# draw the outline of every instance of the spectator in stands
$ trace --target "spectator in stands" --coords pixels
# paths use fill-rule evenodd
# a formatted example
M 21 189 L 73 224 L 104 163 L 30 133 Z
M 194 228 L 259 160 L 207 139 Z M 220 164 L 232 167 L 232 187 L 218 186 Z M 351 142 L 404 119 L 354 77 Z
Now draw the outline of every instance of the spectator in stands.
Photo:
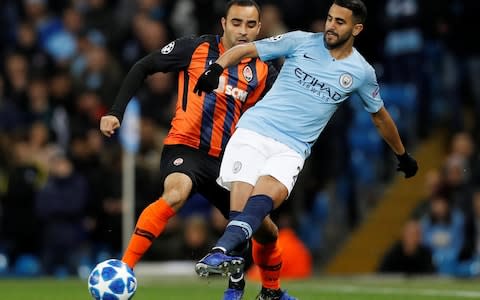
M 40 46 L 38 41 L 38 37 L 37 33 L 31 23 L 26 22 L 22 22 L 17 26 L 16 31 L 16 42 L 12 48 L 17 52 L 23 55 L 27 58 L 30 68 L 35 71 L 44 71 L 51 67 L 53 63 L 51 59 L 47 54 Z
M 49 102 L 49 97 L 48 86 L 46 81 L 44 77 L 37 77 L 31 79 L 29 83 L 27 91 L 28 105 L 27 109 L 28 111 L 28 119 L 29 123 L 32 123 L 38 121 L 43 123 L 49 125 L 53 114 L 53 110 Z
M 0 227 L 6 239 L 7 249 L 11 256 L 13 262 L 18 255 L 27 253 L 34 254 L 39 254 L 39 243 L 40 225 L 35 214 L 35 196 L 38 190 L 43 183 L 44 175 L 32 159 L 32 153 L 28 143 L 21 139 L 16 140 L 10 140 L 9 149 L 14 149 L 7 157 L 7 175 L 8 181 L 2 203 L 2 212 L 3 218 Z
M 283 20 L 282 12 L 278 6 L 272 3 L 268 3 L 262 6 L 262 13 L 261 17 L 262 21 L 262 27 L 259 34 L 258 38 L 260 39 L 278 35 L 287 32 L 288 30 Z
M 43 49 L 47 49 L 47 43 L 50 37 L 62 29 L 62 24 L 60 18 L 54 14 L 49 9 L 48 5 L 47 0 L 23 0 L 22 3 L 23 12 L 27 21 L 33 25 L 38 35 L 39 44 Z
M 111 105 L 118 89 L 119 89 L 123 76 L 120 66 L 104 45 L 96 45 L 93 47 L 89 48 L 86 54 L 86 68 L 77 80 L 76 82 L 76 86 L 80 91 L 87 90 L 94 91 L 99 97 L 102 103 L 108 107 Z
M 85 17 L 85 21 L 86 27 L 98 30 L 105 36 L 106 36 L 108 41 L 113 40 L 119 32 L 116 30 L 118 25 L 114 16 L 114 10 L 112 10 L 113 4 L 116 1 L 96 0 L 89 0 L 87 1 L 83 1 L 83 12 Z
M 466 131 L 460 131 L 454 134 L 451 139 L 449 153 L 449 157 L 458 157 L 465 161 L 463 176 L 465 178 L 465 182 L 470 185 L 474 185 L 480 183 L 480 159 L 477 147 L 474 140 L 473 136 L 471 132 L 464 130 Z
M 139 59 L 151 52 L 164 46 L 170 39 L 170 35 L 166 24 L 160 21 L 152 19 L 144 13 L 139 12 L 132 18 L 131 31 L 123 44 L 122 49 L 120 54 L 122 62 L 126 67 L 130 67 Z
M 70 115 L 74 113 L 74 101 L 75 99 L 73 91 L 73 83 L 70 75 L 65 69 L 56 69 L 50 78 L 48 78 L 50 95 L 50 102 L 53 108 L 53 114 L 50 125 L 56 137 L 56 141 L 63 150 L 67 151 L 71 136 L 71 132 L 70 125 L 71 117 Z
M 174 91 L 174 87 L 176 83 L 176 80 L 172 73 L 159 73 L 161 72 L 150 75 L 147 79 L 146 78 L 144 87 L 140 88 L 136 95 L 140 102 L 142 114 L 142 122 L 148 122 L 149 119 L 164 128 L 168 128 L 169 124 L 172 119 L 175 108 L 176 101 L 175 100 L 176 94 Z M 151 101 L 151 99 L 159 99 L 156 101 Z M 167 134 L 166 129 L 164 133 Z
M 179 259 L 184 259 L 197 260 L 203 257 L 204 253 L 208 251 L 212 246 L 214 241 L 210 233 L 210 229 L 206 219 L 204 215 L 197 215 L 193 214 L 188 217 L 184 221 L 184 229 L 183 236 L 179 253 L 177 254 Z
M 460 260 L 468 260 L 477 258 L 480 258 L 480 189 L 477 189 L 474 193 L 472 199 L 473 204 L 473 208 L 469 214 L 467 215 L 465 227 L 465 242 L 464 246 L 460 255 Z
M 17 123 L 13 124 L 16 128 L 24 126 L 26 122 L 26 118 L 27 92 L 30 74 L 30 67 L 27 59 L 24 55 L 14 52 L 7 55 L 4 60 L 5 73 L 5 95 L 9 100 L 14 108 L 23 113 L 23 116 L 18 117 Z
M 472 210 L 467 215 L 465 227 L 465 241 L 464 246 L 459 256 L 459 262 L 455 269 L 455 275 L 461 277 L 478 277 L 480 274 L 480 206 L 480 190 L 478 189 L 473 193 L 472 204 Z
M 451 155 L 447 157 L 444 168 L 445 183 L 448 190 L 449 196 L 453 206 L 460 208 L 464 213 L 466 213 L 471 210 L 471 206 L 472 186 L 469 182 L 467 170 L 469 169 L 468 165 L 468 161 L 463 157 L 458 155 Z
M 77 171 L 84 175 L 88 181 L 90 202 L 88 208 L 88 213 L 92 221 L 92 238 L 95 244 L 93 251 L 95 253 L 108 253 L 110 257 L 116 256 L 121 251 L 122 235 L 122 186 L 117 183 L 121 182 L 122 170 L 122 163 L 121 150 L 118 148 L 110 149 L 97 146 L 96 137 L 97 131 L 92 129 L 83 134 L 76 136 L 72 139 L 71 154 L 72 160 Z M 142 188 L 140 184 L 135 186 L 140 192 Z M 143 180 L 140 176 L 136 176 L 139 180 Z M 141 197 L 136 197 L 139 201 Z
M 430 204 L 430 199 L 436 195 L 436 194 L 440 193 L 446 189 L 444 182 L 443 173 L 439 169 L 435 168 L 427 171 L 424 178 L 424 195 L 415 209 L 412 214 L 412 218 L 416 219 L 420 218 L 427 213 L 428 213 Z
M 430 207 L 428 213 L 422 217 L 421 221 L 422 237 L 422 244 L 426 245 L 432 252 L 434 264 L 440 274 L 449 275 L 454 274 L 458 259 L 459 254 L 463 246 L 464 240 L 464 216 L 462 212 L 453 206 L 451 201 L 446 194 L 436 194 L 430 201 Z
M 418 221 L 411 219 L 404 225 L 401 238 L 390 248 L 381 261 L 378 271 L 384 273 L 400 273 L 408 275 L 413 275 L 434 273 L 436 271 L 432 261 L 432 254 L 429 248 L 421 244 L 422 238 L 422 234 L 420 225 Z
M 0 132 L 10 132 L 16 129 L 18 129 L 19 125 L 25 123 L 26 116 L 19 105 L 10 99 L 6 94 L 6 89 L 5 82 L 4 78 L 0 75 Z
M 71 129 L 74 134 L 81 134 L 86 132 L 90 129 L 95 127 L 98 123 L 100 119 L 101 115 L 107 111 L 107 107 L 103 104 L 99 94 L 92 90 L 84 90 L 78 93 L 75 102 L 75 114 L 71 114 Z
M 60 149 L 50 157 L 50 164 L 51 168 L 47 182 L 43 188 L 38 191 L 36 198 L 36 214 L 43 227 L 43 233 L 41 234 L 42 252 L 42 259 L 43 265 L 47 274 L 52 275 L 57 272 L 67 270 L 69 274 L 76 274 L 76 268 L 81 250 L 85 250 L 87 248 L 82 249 L 88 241 L 86 229 L 84 224 L 88 199 L 88 187 L 85 178 L 80 174 L 76 173 L 71 162 Z
M 47 172 L 50 167 L 50 158 L 53 153 L 58 150 L 58 146 L 54 143 L 52 141 L 51 135 L 48 127 L 42 122 L 36 120 L 30 127 L 28 133 L 28 145 L 30 152 L 30 158 L 33 162 L 38 167 L 45 173 Z

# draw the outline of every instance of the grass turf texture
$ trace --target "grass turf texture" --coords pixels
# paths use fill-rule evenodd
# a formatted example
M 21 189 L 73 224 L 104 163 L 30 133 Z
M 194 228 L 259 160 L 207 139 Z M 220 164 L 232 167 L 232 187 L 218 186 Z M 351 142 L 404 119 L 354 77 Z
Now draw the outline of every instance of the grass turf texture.
M 480 280 L 459 280 L 423 278 L 409 278 L 411 279 L 372 277 L 332 278 L 321 277 L 312 279 L 299 281 L 283 281 L 283 287 L 287 289 L 291 295 L 295 296 L 302 300 L 392 300 L 473 299 L 480 299 Z M 148 300 L 152 299 L 167 300 L 209 300 L 222 299 L 222 294 L 226 284 L 225 279 L 201 279 L 186 277 L 176 278 L 138 278 L 139 286 L 133 300 Z M 0 299 L 17 300 L 84 300 L 91 299 L 87 289 L 87 284 L 85 280 L 71 279 L 62 280 L 48 279 L 2 279 L 0 281 Z M 244 300 L 253 300 L 260 289 L 260 284 L 256 282 L 248 282 Z

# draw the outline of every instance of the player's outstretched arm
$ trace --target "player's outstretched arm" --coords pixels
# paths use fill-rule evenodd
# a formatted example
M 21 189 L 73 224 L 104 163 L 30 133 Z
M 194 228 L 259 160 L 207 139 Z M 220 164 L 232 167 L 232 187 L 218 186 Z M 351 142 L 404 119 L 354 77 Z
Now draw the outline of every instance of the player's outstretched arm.
M 204 92 L 209 93 L 218 87 L 219 78 L 223 72 L 223 69 L 237 64 L 244 58 L 249 58 L 258 57 L 257 49 L 254 43 L 246 43 L 231 48 L 218 58 L 216 62 L 210 65 L 205 71 L 199 78 L 193 90 L 193 92 L 198 94 L 200 96 Z
M 100 123 L 100 130 L 105 136 L 110 137 L 114 134 L 115 130 L 120 127 L 120 123 L 122 122 L 123 116 L 127 106 L 130 100 L 143 83 L 147 76 L 155 72 L 164 70 L 161 64 L 162 60 L 156 58 L 159 54 L 153 52 L 135 63 L 129 71 L 123 81 L 114 103 L 106 115 L 101 118 Z
M 216 63 L 224 68 L 232 66 L 238 64 L 242 59 L 247 58 L 251 58 L 258 57 L 258 53 L 255 45 L 252 41 L 251 43 L 240 44 L 233 47 L 228 50 L 222 55 L 217 59 Z
M 399 171 L 404 172 L 406 178 L 412 177 L 417 173 L 418 167 L 416 160 L 407 152 L 402 142 L 400 137 L 395 123 L 385 107 L 383 107 L 377 112 L 372 114 L 372 119 L 379 133 L 391 148 L 395 154 L 399 162 L 397 169 Z
M 100 130 L 105 136 L 110 137 L 114 134 L 115 130 L 120 127 L 120 122 L 121 122 L 127 105 L 131 98 L 141 85 L 148 74 L 144 61 L 139 61 L 132 67 L 123 81 L 122 85 L 118 93 L 114 103 L 107 114 L 100 119 Z

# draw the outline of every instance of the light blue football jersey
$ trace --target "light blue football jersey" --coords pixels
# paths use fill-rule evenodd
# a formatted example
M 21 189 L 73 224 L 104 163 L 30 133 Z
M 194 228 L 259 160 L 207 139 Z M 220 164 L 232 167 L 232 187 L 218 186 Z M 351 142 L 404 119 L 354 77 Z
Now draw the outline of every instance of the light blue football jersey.
M 355 48 L 349 56 L 338 61 L 332 57 L 324 44 L 323 33 L 313 33 L 298 31 L 294 31 L 285 34 L 257 41 L 255 43 L 260 59 L 266 61 L 281 57 L 285 60 L 278 77 L 270 90 L 261 101 L 244 113 L 240 119 L 237 127 L 248 129 L 272 138 L 289 146 L 305 158 L 310 155 L 311 148 L 341 103 L 356 92 L 362 100 L 363 106 L 368 112 L 373 113 L 379 111 L 383 105 L 374 69 Z

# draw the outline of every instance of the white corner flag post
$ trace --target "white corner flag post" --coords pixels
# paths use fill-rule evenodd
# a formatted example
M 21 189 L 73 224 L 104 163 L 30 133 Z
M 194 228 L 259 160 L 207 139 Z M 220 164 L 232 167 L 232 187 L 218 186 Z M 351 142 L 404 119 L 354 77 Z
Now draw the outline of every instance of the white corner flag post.
M 120 131 L 120 141 L 123 147 L 122 164 L 123 173 L 122 180 L 122 210 L 123 214 L 122 219 L 122 249 L 126 249 L 134 226 L 135 210 L 135 155 L 138 151 L 139 146 L 140 116 L 140 106 L 138 101 L 136 98 L 132 98 L 127 106 Z

